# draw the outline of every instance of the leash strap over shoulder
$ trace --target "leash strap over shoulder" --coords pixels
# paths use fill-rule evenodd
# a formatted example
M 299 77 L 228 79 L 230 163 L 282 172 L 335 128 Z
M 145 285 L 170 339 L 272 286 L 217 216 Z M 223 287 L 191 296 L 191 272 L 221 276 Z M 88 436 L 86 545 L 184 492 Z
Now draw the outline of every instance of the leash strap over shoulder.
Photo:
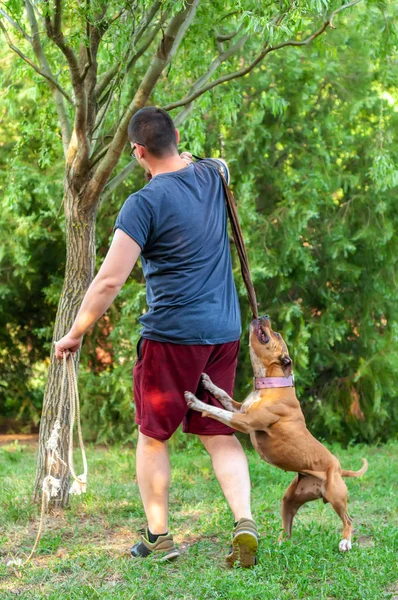
M 247 290 L 249 301 L 253 316 L 256 320 L 258 317 L 258 310 L 256 296 L 253 284 L 251 278 L 250 269 L 242 232 L 239 221 L 236 203 L 221 168 L 219 170 L 225 193 L 227 210 L 231 225 L 231 229 L 241 265 L 241 273 Z

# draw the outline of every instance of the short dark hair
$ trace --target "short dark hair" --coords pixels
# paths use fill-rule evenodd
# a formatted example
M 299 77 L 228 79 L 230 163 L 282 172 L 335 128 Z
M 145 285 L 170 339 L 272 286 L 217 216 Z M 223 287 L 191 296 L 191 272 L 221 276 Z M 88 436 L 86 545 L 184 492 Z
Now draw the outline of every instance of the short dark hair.
M 157 107 L 150 106 L 143 108 L 136 112 L 129 122 L 128 131 L 128 137 L 130 142 L 144 145 L 151 154 L 159 158 L 172 154 L 177 150 L 176 135 L 176 130 L 172 119 L 166 111 Z

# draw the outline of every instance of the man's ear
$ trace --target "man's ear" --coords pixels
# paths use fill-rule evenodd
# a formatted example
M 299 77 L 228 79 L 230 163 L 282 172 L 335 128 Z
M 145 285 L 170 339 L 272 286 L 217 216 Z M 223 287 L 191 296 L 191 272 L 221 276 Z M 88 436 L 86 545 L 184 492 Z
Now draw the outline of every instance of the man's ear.
M 137 144 L 136 147 L 136 152 L 138 153 L 138 157 L 141 159 L 142 159 L 145 152 L 145 147 L 140 145 L 141 144 Z
M 280 356 L 280 360 L 283 372 L 286 378 L 292 375 L 292 359 L 286 354 L 284 354 Z
M 180 140 L 180 133 L 178 129 L 174 130 L 176 131 L 176 141 L 177 145 L 179 144 Z

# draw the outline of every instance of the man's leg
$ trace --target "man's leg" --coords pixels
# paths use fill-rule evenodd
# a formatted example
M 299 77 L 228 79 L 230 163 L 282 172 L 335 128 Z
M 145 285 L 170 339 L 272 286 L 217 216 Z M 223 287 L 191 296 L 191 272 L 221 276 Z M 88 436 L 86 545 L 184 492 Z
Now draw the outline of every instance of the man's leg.
M 168 495 L 170 483 L 170 467 L 167 443 L 150 437 L 139 431 L 136 456 L 137 468 L 137 480 L 148 523 L 148 529 L 139 541 L 131 549 L 131 555 L 135 558 L 144 558 L 151 554 L 155 554 L 160 560 L 171 560 L 179 557 L 179 550 L 174 546 L 173 536 L 168 533 Z
M 147 436 L 139 432 L 136 454 L 136 464 L 137 480 L 141 497 L 146 515 L 149 531 L 153 534 L 164 534 L 168 532 L 168 498 L 170 483 L 170 466 L 168 448 L 167 442 L 157 440 Z
M 243 567 L 253 567 L 257 562 L 256 556 L 258 547 L 258 533 L 256 525 L 252 519 L 250 504 L 250 480 L 246 456 L 240 443 L 234 435 L 216 435 L 210 436 L 200 435 L 201 440 L 211 457 L 214 470 L 223 492 L 234 516 L 235 522 L 233 533 L 232 545 L 226 558 L 227 564 L 232 567 L 237 562 Z
M 233 435 L 199 435 L 201 440 L 209 454 L 212 460 L 213 468 L 221 488 L 234 516 L 236 522 L 243 518 L 252 519 L 250 503 L 250 481 L 247 461 L 245 453 L 238 439 Z

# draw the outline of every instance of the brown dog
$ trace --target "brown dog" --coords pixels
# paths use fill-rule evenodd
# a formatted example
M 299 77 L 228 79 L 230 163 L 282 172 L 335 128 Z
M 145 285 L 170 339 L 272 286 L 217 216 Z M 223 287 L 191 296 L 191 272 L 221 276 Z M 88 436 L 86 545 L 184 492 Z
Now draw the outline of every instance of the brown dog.
M 205 404 L 189 392 L 185 392 L 185 398 L 189 407 L 245 433 L 250 434 L 253 446 L 265 461 L 286 471 L 292 471 L 297 473 L 283 496 L 281 511 L 284 532 L 290 538 L 293 519 L 299 508 L 306 502 L 321 498 L 325 503 L 329 502 L 343 521 L 343 538 L 339 544 L 340 551 L 351 550 L 352 521 L 347 512 L 347 487 L 341 476 L 358 477 L 366 473 L 368 462 L 363 458 L 363 467 L 358 471 L 342 470 L 338 459 L 308 432 L 300 405 L 296 397 L 292 373 L 292 362 L 288 354 L 288 349 L 281 335 L 272 330 L 269 318 L 266 316 L 252 322 L 250 328 L 250 355 L 254 373 L 255 390 L 241 403 L 235 402 L 222 390 L 214 385 L 206 374 L 202 374 L 202 384 L 224 406 L 226 410 Z

